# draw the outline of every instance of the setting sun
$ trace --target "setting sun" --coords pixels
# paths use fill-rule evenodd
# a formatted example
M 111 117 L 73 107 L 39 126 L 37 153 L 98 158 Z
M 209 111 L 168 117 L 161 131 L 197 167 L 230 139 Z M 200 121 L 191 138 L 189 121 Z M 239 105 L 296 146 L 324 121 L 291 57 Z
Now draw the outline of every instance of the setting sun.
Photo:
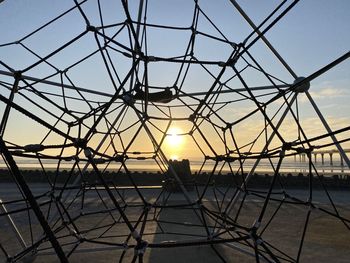
M 167 136 L 166 141 L 169 147 L 174 148 L 179 148 L 183 143 L 184 139 L 182 135 L 183 132 L 179 128 L 175 127 L 171 128 L 170 128 L 167 134 Z

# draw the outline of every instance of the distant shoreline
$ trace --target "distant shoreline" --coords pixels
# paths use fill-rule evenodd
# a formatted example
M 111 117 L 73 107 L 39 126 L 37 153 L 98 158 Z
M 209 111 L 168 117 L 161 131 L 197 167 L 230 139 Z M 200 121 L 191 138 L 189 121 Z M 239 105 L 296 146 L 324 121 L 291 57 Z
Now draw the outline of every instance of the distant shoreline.
M 123 172 L 107 171 L 103 175 L 107 183 L 120 186 L 132 186 L 130 178 L 134 181 L 136 185 L 145 186 L 163 185 L 170 181 L 177 183 L 176 180 L 166 173 L 143 171 L 133 171 L 128 175 Z M 21 170 L 22 174 L 28 183 L 44 183 L 57 181 L 55 182 L 62 184 L 68 181 L 68 185 L 72 184 L 76 178 L 76 174 L 70 177 L 67 170 L 61 170 L 58 174 L 53 170 L 47 170 L 45 174 L 33 168 L 28 170 Z M 322 183 L 332 189 L 350 189 L 350 176 L 345 174 L 329 173 L 320 173 L 320 179 L 314 173 L 313 180 L 313 186 L 316 188 L 322 188 Z M 309 176 L 305 173 L 280 173 L 278 178 L 282 184 L 288 188 L 306 188 L 309 184 Z M 242 175 L 229 173 L 211 175 L 210 185 L 225 186 L 240 186 L 247 174 Z M 273 174 L 271 171 L 263 172 L 260 171 L 253 174 L 248 183 L 248 187 L 269 187 Z M 189 177 L 184 184 L 195 185 L 206 185 L 211 173 L 204 172 L 200 174 L 194 173 Z M 100 181 L 97 175 L 93 171 L 89 170 L 83 174 L 85 184 L 94 185 L 99 185 Z M 0 183 L 9 183 L 14 181 L 8 170 L 0 169 Z
M 331 176 L 335 174 L 342 175 L 350 175 L 350 169 L 346 166 L 341 166 L 339 162 L 332 165 L 327 164 L 323 165 L 319 163 L 316 166 L 317 171 L 325 176 Z M 127 164 L 128 169 L 133 172 L 140 172 L 157 173 L 160 169 L 154 162 L 152 163 L 149 161 L 131 162 Z M 307 173 L 309 168 L 306 163 L 302 163 L 290 161 L 285 163 L 285 165 L 280 168 L 280 174 L 292 174 Z M 214 165 L 213 163 L 206 163 L 202 168 L 203 162 L 194 161 L 190 161 L 190 165 L 192 173 L 198 172 L 201 168 L 203 172 L 210 172 Z M 255 170 L 256 173 L 263 174 L 271 174 L 272 172 L 271 164 L 268 164 L 261 161 L 259 165 Z M 40 170 L 41 168 L 38 164 L 32 163 L 19 163 L 18 165 L 21 170 Z M 46 163 L 44 165 L 46 171 L 57 171 L 57 163 Z M 61 172 L 65 170 L 69 171 L 72 167 L 72 164 L 63 163 L 58 167 Z M 121 164 L 118 165 L 114 164 L 109 164 L 106 170 L 110 172 L 119 170 Z M 245 172 L 249 172 L 255 164 L 253 163 L 245 163 Z M 5 165 L 0 163 L 0 171 L 8 169 Z M 226 166 L 222 171 L 223 174 L 231 172 Z M 92 169 L 90 165 L 88 169 L 89 171 Z M 105 168 L 101 166 L 102 171 Z

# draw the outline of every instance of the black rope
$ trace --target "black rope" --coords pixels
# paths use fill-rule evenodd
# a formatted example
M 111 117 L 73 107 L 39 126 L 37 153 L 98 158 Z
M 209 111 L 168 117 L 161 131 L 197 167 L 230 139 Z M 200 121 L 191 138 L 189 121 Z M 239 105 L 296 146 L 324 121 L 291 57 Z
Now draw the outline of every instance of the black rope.
M 0 125 L 2 162 L 7 166 L 1 170 L 17 188 L 17 197 L 0 201 L 0 205 L 10 206 L 9 210 L 0 212 L 0 219 L 25 215 L 31 244 L 11 257 L 5 244 L 0 242 L 0 249 L 8 261 L 16 261 L 32 251 L 42 252 L 53 248 L 62 263 L 78 251 L 82 243 L 123 249 L 119 261 L 123 261 L 127 252 L 132 249 L 135 253 L 131 262 L 143 262 L 147 249 L 168 249 L 181 247 L 207 246 L 221 262 L 229 261 L 218 245 L 236 245 L 251 254 L 256 261 L 281 262 L 298 262 L 301 258 L 313 208 L 337 220 L 350 230 L 350 221 L 332 197 L 328 186 L 311 157 L 315 150 L 344 144 L 350 140 L 347 135 L 350 127 L 344 125 L 339 129 L 312 137 L 302 126 L 301 105 L 297 100 L 303 86 L 350 57 L 349 51 L 299 82 L 290 84 L 279 76 L 269 72 L 256 60 L 252 49 L 295 6 L 298 1 L 282 1 L 241 42 L 233 40 L 203 6 L 201 2 L 196 0 L 189 2 L 191 23 L 182 26 L 156 22 L 150 19 L 153 2 L 140 1 L 137 16 L 127 0 L 121 0 L 121 15 L 111 22 L 104 12 L 107 3 L 97 0 L 95 17 L 85 10 L 86 2 L 74 0 L 72 7 L 16 41 L 0 44 L 0 51 L 6 47 L 16 48 L 30 55 L 33 61 L 22 70 L 14 70 L 7 61 L 0 61 L 1 88 L 0 100 L 4 109 Z M 190 192 L 164 151 L 171 126 L 185 122 L 189 125 L 177 136 L 189 138 L 200 154 L 202 161 L 197 175 L 205 179 L 192 183 L 195 191 Z M 296 258 L 291 251 L 282 249 L 267 238 L 271 229 L 282 226 L 277 220 L 283 209 L 296 206 L 309 208 L 298 239 L 299 244 Z M 35 37 L 46 33 L 75 10 L 85 29 L 62 45 L 43 56 L 30 46 L 30 41 Z M 308 175 L 308 195 L 306 201 L 291 194 L 281 173 L 287 159 L 302 154 L 307 155 Z M 156 30 L 187 34 L 183 51 L 179 54 L 159 55 L 152 45 L 152 33 Z M 21 113 L 21 118 L 42 126 L 39 142 L 20 143 L 12 140 L 11 122 L 15 112 Z M 99 59 L 109 87 L 94 83 L 88 88 L 81 88 L 76 73 L 92 59 Z M 95 48 L 77 58 L 64 68 L 58 67 L 53 60 L 83 39 L 91 38 Z M 159 173 L 146 175 L 150 178 L 154 176 L 163 180 L 156 186 L 142 185 L 132 169 L 132 163 L 153 162 Z M 37 194 L 26 181 L 31 172 L 21 171 L 21 159 L 36 163 L 40 169 L 34 172 L 44 178 L 45 190 Z M 256 189 L 251 186 L 252 177 L 260 161 L 264 161 L 272 174 L 267 189 Z M 199 49 L 202 40 L 227 48 L 229 56 L 223 60 L 203 58 Z M 154 68 L 165 65 L 174 67 L 173 76 L 167 77 L 165 85 L 154 80 Z M 247 141 L 241 143 L 239 135 L 246 132 L 240 127 L 257 117 L 261 122 Z M 296 127 L 296 135 L 290 142 L 280 128 L 287 114 L 291 115 L 291 120 Z M 252 202 L 251 197 L 261 201 L 262 205 L 256 207 L 258 214 L 250 218 L 256 222 L 248 226 L 244 221 L 244 214 Z M 313 200 L 317 181 L 329 204 L 326 208 Z M 191 78 L 198 70 L 210 80 L 201 87 L 196 87 Z M 254 87 L 250 85 L 249 74 L 259 74 L 269 85 Z M 192 216 L 183 220 L 161 218 L 169 212 Z M 240 112 L 240 102 L 254 106 L 246 112 Z M 36 71 L 46 67 L 50 73 L 36 78 Z M 165 242 L 146 241 L 148 236 L 164 238 Z M 87 227 L 80 224 L 80 220 L 95 220 Z M 323 142 L 336 135 L 345 137 L 336 141 Z M 143 135 L 150 148 L 138 144 Z M 38 221 L 44 231 L 38 234 L 35 229 Z M 226 117 L 233 109 L 238 115 Z M 230 182 L 221 185 L 220 180 L 225 178 Z M 179 191 L 170 190 L 174 182 Z M 232 1 L 236 8 L 242 13 L 237 4 Z M 175 237 L 174 241 L 167 240 L 170 236 Z M 276 135 L 277 143 L 271 144 Z M 183 200 L 176 200 L 180 194 Z

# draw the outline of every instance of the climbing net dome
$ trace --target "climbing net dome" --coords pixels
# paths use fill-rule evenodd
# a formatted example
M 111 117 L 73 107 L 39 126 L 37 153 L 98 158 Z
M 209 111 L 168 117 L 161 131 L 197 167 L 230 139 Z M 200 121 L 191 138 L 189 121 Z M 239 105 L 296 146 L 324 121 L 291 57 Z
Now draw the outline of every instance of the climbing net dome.
M 266 9 L 266 15 L 255 23 L 235 0 L 214 3 L 210 1 L 124 1 L 76 0 L 42 5 L 42 9 L 26 11 L 34 21 L 8 30 L 0 44 L 0 100 L 1 118 L 0 231 L 0 258 L 14 263 L 28 257 L 34 262 L 76 262 L 82 259 L 98 262 L 137 262 L 189 261 L 232 262 L 233 257 L 240 261 L 294 262 L 323 255 L 349 254 L 350 215 L 344 204 L 341 191 L 349 187 L 348 169 L 350 164 L 346 149 L 349 139 L 350 123 L 342 122 L 331 128 L 313 98 L 312 85 L 314 80 L 323 76 L 349 58 L 349 52 L 339 55 L 309 74 L 298 75 L 269 40 L 269 35 L 297 5 L 297 1 L 284 1 Z M 326 176 L 317 163 L 317 155 L 339 156 L 342 176 Z M 293 166 L 300 157 L 303 174 L 293 175 Z M 313 124 L 303 119 L 303 112 L 313 110 Z M 3 1 L 0 8 L 11 8 L 9 1 Z M 322 245 L 315 242 L 323 238 L 329 240 Z M 323 225 L 322 235 L 317 231 Z

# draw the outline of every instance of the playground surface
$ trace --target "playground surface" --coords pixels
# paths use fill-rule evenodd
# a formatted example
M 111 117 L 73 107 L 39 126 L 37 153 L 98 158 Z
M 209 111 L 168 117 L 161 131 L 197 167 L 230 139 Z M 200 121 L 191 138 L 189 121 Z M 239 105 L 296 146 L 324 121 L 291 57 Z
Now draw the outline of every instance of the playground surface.
M 264 235 L 264 241 L 274 245 L 279 249 L 286 252 L 296 258 L 298 253 L 301 235 L 308 211 L 312 209 L 300 259 L 300 262 L 314 261 L 317 257 L 317 262 L 347 262 L 350 257 L 350 236 L 349 231 L 343 223 L 338 219 L 317 209 L 298 205 L 288 205 L 281 208 Z M 255 258 L 252 249 L 247 247 L 244 243 L 231 242 L 226 244 L 204 245 L 164 248 L 145 248 L 143 262 L 220 262 L 220 256 L 227 262 L 254 262 Z M 161 224 L 149 221 L 143 237 L 149 244 L 156 244 L 192 241 L 205 235 L 203 229 L 193 226 L 198 222 L 192 210 L 180 208 L 164 210 L 158 219 Z M 76 249 L 69 258 L 69 262 L 118 262 L 124 252 L 123 262 L 132 262 L 135 252 L 133 248 L 125 249 L 113 246 L 83 242 Z M 238 220 L 239 224 L 248 227 L 252 225 L 263 205 L 263 200 L 252 196 L 248 196 Z M 14 254 L 20 250 L 20 244 L 13 238 L 14 234 L 6 220 L 1 220 L 0 225 L 0 238 L 2 244 L 8 244 L 7 249 Z M 330 194 L 340 214 L 346 218 L 350 218 L 350 210 L 349 205 L 350 195 L 349 191 L 331 191 Z M 34 256 L 26 256 L 21 262 L 46 263 L 59 261 L 52 248 L 38 251 Z M 108 223 L 108 216 L 104 214 L 96 214 L 77 221 L 80 229 L 89 229 L 98 222 Z M 327 198 L 322 191 L 313 191 L 314 203 L 321 208 L 332 210 Z M 13 218 L 26 241 L 30 240 L 30 234 L 27 228 L 25 218 Z M 10 198 L 16 195 L 11 184 L 1 184 L 0 191 L 1 196 Z M 288 193 L 301 199 L 307 197 L 308 191 L 293 189 Z M 157 195 L 157 189 L 149 189 L 143 193 L 148 201 Z M 140 211 L 136 208 L 127 212 L 128 218 L 135 219 L 140 215 Z M 185 198 L 180 192 L 172 195 L 172 202 L 184 202 Z M 115 240 L 112 233 L 124 231 L 127 235 L 127 229 L 119 228 L 111 231 L 111 237 L 105 239 L 106 242 Z M 35 184 L 31 186 L 34 192 L 42 192 L 44 185 Z M 129 204 L 138 202 L 137 198 L 131 194 L 126 193 Z M 210 193 L 203 202 L 208 208 L 212 205 Z M 86 196 L 86 203 L 94 206 L 94 196 Z M 38 233 L 42 231 L 39 225 L 33 225 L 33 231 Z M 75 244 L 62 246 L 67 253 Z M 267 213 L 272 214 L 277 205 L 272 204 Z M 69 243 L 71 239 L 60 238 L 60 244 Z M 188 222 L 187 226 L 174 224 L 167 222 Z M 5 262 L 5 258 L 0 253 L 0 262 Z M 45 243 L 41 248 L 49 247 Z M 9 211 L 15 207 L 8 207 Z

